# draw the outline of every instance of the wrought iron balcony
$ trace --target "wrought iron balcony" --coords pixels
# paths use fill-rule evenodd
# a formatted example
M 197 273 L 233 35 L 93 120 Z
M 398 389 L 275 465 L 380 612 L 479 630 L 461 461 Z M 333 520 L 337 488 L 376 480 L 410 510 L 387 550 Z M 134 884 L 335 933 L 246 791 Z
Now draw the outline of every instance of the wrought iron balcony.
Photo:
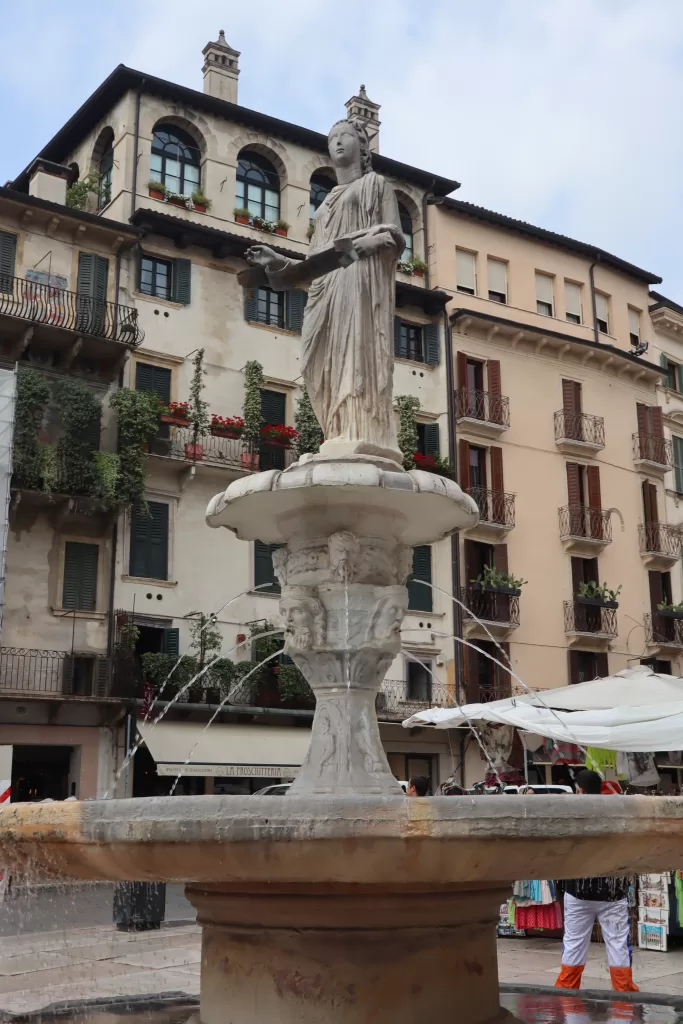
M 469 427 L 474 431 L 478 430 L 490 436 L 494 436 L 509 428 L 510 423 L 509 398 L 489 392 L 476 390 L 468 388 L 461 388 L 455 391 L 456 417 L 458 421 L 466 420 Z
M 562 542 L 579 542 L 584 545 L 601 547 L 612 542 L 612 536 L 611 513 L 607 510 L 579 505 L 569 505 L 558 508 L 560 535 Z
M 645 638 L 647 645 L 675 648 L 683 648 L 683 619 L 669 615 L 665 612 L 659 612 L 651 614 L 647 612 L 644 616 Z
M 488 686 L 479 685 L 478 687 L 474 687 L 471 693 L 469 687 L 467 700 L 471 703 L 487 703 L 512 697 L 511 686 L 504 687 Z M 499 652 L 498 656 L 500 660 L 504 660 Z
M 464 619 L 470 622 L 483 621 L 488 627 L 492 624 L 502 627 L 505 631 L 510 630 L 519 626 L 519 593 L 500 590 L 483 589 L 478 585 L 472 585 L 461 589 L 461 599 L 466 608 L 463 612 Z
M 0 694 L 6 695 L 71 697 L 76 698 L 107 698 L 110 694 L 110 662 L 108 657 L 58 651 L 1 647 L 0 652 Z
M 672 441 L 660 436 L 635 432 L 632 436 L 634 462 L 646 465 L 650 468 L 664 472 L 673 466 L 673 446 Z
M 20 278 L 1 276 L 0 281 L 0 315 L 9 316 L 35 324 L 43 324 L 84 335 L 111 340 L 132 347 L 140 345 L 144 338 L 144 332 L 138 322 L 138 312 L 135 308 L 96 299 L 49 285 L 37 283 Z
M 616 607 L 607 607 L 603 604 L 595 603 L 596 599 L 585 599 L 577 598 L 573 600 L 564 602 L 564 618 L 565 634 L 575 634 L 590 635 L 596 638 L 614 638 L 618 634 Z
M 566 450 L 571 453 L 576 451 L 593 452 L 601 450 L 605 445 L 604 421 L 603 417 L 582 413 L 570 413 L 563 409 L 554 412 L 555 440 L 557 445 L 562 451 Z
M 640 552 L 649 560 L 660 560 L 665 562 L 674 563 L 681 557 L 682 549 L 681 528 L 673 525 L 660 523 L 645 523 L 638 526 Z
M 430 707 L 455 707 L 458 703 L 454 687 L 447 684 L 437 683 L 428 676 L 421 686 L 410 685 L 408 681 L 384 679 L 376 699 L 378 717 L 402 720 L 411 715 Z
M 200 438 L 195 446 L 193 428 L 169 425 L 167 437 L 157 437 L 150 446 L 150 454 L 173 459 L 183 463 L 188 463 L 215 468 L 224 468 L 237 472 L 256 472 L 267 469 L 284 469 L 296 460 L 292 450 L 279 445 L 263 443 L 259 446 L 258 463 L 251 460 L 248 448 L 241 439 L 218 436 L 211 434 Z
M 466 491 L 474 500 L 479 508 L 480 524 L 506 531 L 512 529 L 515 525 L 515 494 L 490 490 L 480 487 L 469 487 Z

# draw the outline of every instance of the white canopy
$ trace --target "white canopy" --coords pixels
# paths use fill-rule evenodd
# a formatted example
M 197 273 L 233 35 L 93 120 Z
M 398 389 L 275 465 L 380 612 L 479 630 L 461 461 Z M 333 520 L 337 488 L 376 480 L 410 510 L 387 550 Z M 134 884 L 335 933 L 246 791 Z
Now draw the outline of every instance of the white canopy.
M 138 730 L 156 763 L 158 775 L 263 777 L 267 778 L 295 778 L 307 752 L 310 741 L 310 730 L 289 726 L 274 726 L 215 723 L 208 729 L 201 723 L 176 722 L 152 723 L 138 722 Z
M 638 666 L 601 679 L 488 703 L 481 703 L 449 708 L 432 708 L 414 715 L 402 723 L 406 728 L 429 725 L 438 728 L 467 727 L 469 723 L 483 722 L 508 725 L 562 742 L 626 752 L 683 750 L 683 679 L 654 672 L 646 666 Z

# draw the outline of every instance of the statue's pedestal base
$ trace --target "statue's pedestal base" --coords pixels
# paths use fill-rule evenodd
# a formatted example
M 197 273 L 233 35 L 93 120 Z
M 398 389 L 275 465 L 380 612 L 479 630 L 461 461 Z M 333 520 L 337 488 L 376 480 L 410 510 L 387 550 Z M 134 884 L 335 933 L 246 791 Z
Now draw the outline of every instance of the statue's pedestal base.
M 201 1024 L 345 1024 L 419 1024 L 455 1020 L 460 1024 L 480 1024 L 509 1017 L 499 1008 L 495 928 L 500 906 L 510 891 L 504 886 L 447 888 L 436 891 L 418 891 L 392 886 L 389 878 L 385 888 L 317 886 L 229 890 L 222 887 L 188 885 L 187 894 L 203 927 L 201 999 Z

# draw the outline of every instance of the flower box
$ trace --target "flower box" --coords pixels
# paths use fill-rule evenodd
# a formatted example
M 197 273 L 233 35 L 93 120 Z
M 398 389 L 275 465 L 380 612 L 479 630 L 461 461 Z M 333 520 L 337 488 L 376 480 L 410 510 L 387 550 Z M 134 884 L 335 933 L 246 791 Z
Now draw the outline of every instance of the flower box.
M 167 200 L 169 204 L 177 206 L 183 208 L 187 208 L 187 203 L 186 199 L 180 197 L 174 196 L 169 196 Z
M 597 597 L 577 596 L 575 599 L 576 603 L 587 606 L 608 608 L 612 609 L 616 609 L 620 606 L 617 601 L 610 600 Z
M 424 277 L 424 271 L 421 269 L 413 268 L 412 271 L 412 275 L 415 276 L 420 277 Z
M 286 237 L 288 233 L 288 229 L 276 227 L 274 230 L 274 233 L 281 236 Z
M 200 444 L 186 443 L 184 447 L 185 454 L 185 458 L 190 461 L 201 461 L 203 458 L 203 446 Z
M 235 219 L 236 223 L 242 224 L 249 225 L 250 221 L 250 217 L 239 215 L 235 215 Z
M 195 200 L 194 203 L 194 207 L 195 211 L 203 213 L 207 213 L 207 206 L 204 204 Z
M 176 414 L 166 413 L 162 413 L 160 417 L 161 422 L 170 424 L 181 427 L 188 427 L 190 423 L 189 419 Z
M 259 468 L 259 453 L 241 452 L 241 465 L 243 469 L 256 472 Z
M 522 589 L 504 586 L 497 587 L 487 586 L 477 583 L 472 584 L 472 589 L 476 590 L 482 593 L 513 597 L 520 597 Z
M 210 426 L 211 436 L 234 439 L 239 439 L 242 434 L 242 429 L 238 428 L 227 428 L 214 426 Z
M 165 197 L 165 193 L 154 189 L 149 189 L 149 196 L 152 198 L 163 201 Z
M 672 619 L 683 620 L 683 609 L 658 609 L 658 614 L 662 617 Z

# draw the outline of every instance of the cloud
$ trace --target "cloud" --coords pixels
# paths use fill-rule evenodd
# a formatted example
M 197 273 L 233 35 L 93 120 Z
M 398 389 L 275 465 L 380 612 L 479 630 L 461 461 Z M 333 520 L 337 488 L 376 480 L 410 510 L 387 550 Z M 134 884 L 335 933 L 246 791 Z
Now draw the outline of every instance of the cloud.
M 19 11 L 5 30 L 0 86 L 3 96 L 2 132 L 14 145 L 0 147 L 0 181 L 17 173 L 118 62 L 201 89 L 201 48 L 223 27 L 229 42 L 241 52 L 240 100 L 243 104 L 323 131 L 342 114 L 344 101 L 364 82 L 371 97 L 382 104 L 382 152 L 462 181 L 461 197 L 598 245 L 663 275 L 671 297 L 683 299 L 683 269 L 678 238 L 683 231 L 683 207 L 680 184 L 683 149 L 679 107 L 683 90 L 683 6 L 679 0 L 603 0 L 433 0 L 429 5 L 407 0 L 347 0 L 341 5 L 311 0 L 251 0 L 238 19 L 225 17 L 236 9 L 216 0 L 196 0 L 189 18 L 186 2 L 166 0 L 161 18 L 157 4 L 112 0 L 92 19 L 92 5 L 68 0 L 58 10 L 41 0 L 27 14 Z M 26 76 L 26 39 L 39 57 Z

